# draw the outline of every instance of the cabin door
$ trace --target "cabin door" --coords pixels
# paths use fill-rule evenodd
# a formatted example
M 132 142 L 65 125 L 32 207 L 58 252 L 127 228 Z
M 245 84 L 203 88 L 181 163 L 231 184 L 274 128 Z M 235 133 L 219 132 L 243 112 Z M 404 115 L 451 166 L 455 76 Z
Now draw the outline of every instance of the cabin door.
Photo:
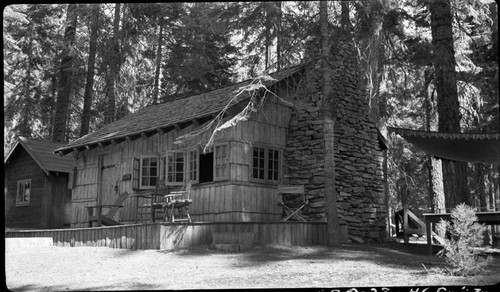
M 100 169 L 101 173 L 100 190 L 98 201 L 99 204 L 113 204 L 117 198 L 121 191 L 120 188 L 120 172 L 121 152 L 112 152 L 114 153 L 101 154 L 101 164 Z

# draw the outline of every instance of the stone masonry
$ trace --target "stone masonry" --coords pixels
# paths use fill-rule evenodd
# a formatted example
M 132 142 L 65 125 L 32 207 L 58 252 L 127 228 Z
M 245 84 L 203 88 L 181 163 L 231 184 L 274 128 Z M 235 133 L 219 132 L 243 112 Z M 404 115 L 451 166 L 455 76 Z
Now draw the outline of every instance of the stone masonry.
M 383 153 L 379 146 L 376 126 L 370 120 L 365 91 L 361 79 L 357 54 L 352 42 L 336 40 L 331 49 L 331 65 L 336 108 L 335 138 L 336 188 L 338 195 L 338 205 L 341 224 L 347 224 L 349 235 L 358 236 L 370 241 L 378 241 L 385 236 L 385 209 L 382 165 Z M 326 221 L 324 185 L 325 179 L 324 170 L 324 153 L 322 129 L 321 98 L 321 60 L 317 57 L 304 72 L 302 86 L 295 96 L 297 105 L 290 121 L 285 152 L 284 183 L 295 184 L 304 184 L 310 204 L 304 215 L 311 221 Z

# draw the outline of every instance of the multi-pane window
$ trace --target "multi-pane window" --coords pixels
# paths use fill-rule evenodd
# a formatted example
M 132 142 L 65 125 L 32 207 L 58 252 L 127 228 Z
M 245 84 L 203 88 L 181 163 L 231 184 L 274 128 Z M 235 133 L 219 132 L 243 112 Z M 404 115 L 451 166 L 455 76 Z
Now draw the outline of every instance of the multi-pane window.
M 279 151 L 274 149 L 268 149 L 268 166 L 267 171 L 268 175 L 267 178 L 268 180 L 277 181 L 279 180 Z
M 253 147 L 252 158 L 252 178 L 256 180 L 271 181 L 279 181 L 280 177 L 280 151 L 275 149 L 260 147 Z
M 156 186 L 159 175 L 160 175 L 159 170 L 160 170 L 159 163 L 159 157 L 155 156 L 154 157 L 148 156 L 150 157 L 144 156 L 146 157 L 141 157 L 140 180 L 140 189 L 146 189 L 153 188 Z
M 198 170 L 199 163 L 199 154 L 198 149 L 193 149 L 188 151 L 188 159 L 189 163 L 188 168 L 188 178 L 190 181 L 194 183 L 198 182 L 199 178 L 199 168 Z
M 214 145 L 214 152 L 200 154 L 198 147 L 186 150 L 168 150 L 165 155 L 158 156 L 148 155 L 133 159 L 132 176 L 132 188 L 137 191 L 143 189 L 153 189 L 156 185 L 159 178 L 165 179 L 165 185 L 183 185 L 187 182 L 196 183 L 203 183 L 226 179 L 229 177 L 229 148 L 228 143 Z
M 24 180 L 18 181 L 17 186 L 17 190 L 16 205 L 20 206 L 25 205 L 29 205 L 31 192 L 31 181 L 29 178 L 28 180 Z
M 253 150 L 253 178 L 256 179 L 260 179 L 264 180 L 265 178 L 265 148 L 258 147 L 254 147 Z
M 228 177 L 229 172 L 228 155 L 229 157 L 228 148 L 228 143 L 224 144 L 215 145 L 214 150 L 215 148 L 214 155 L 214 180 L 219 180 L 224 179 Z
M 166 184 L 171 185 L 180 185 L 184 184 L 185 168 L 185 155 L 184 151 L 168 151 L 166 159 Z

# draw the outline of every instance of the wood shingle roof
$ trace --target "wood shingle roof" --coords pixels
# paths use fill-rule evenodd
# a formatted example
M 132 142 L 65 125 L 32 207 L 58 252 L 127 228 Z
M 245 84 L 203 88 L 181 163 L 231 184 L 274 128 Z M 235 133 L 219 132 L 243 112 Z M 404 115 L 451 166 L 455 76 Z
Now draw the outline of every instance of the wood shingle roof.
M 230 103 L 230 107 L 235 105 L 249 98 L 250 92 L 244 92 L 235 98 L 241 88 L 250 84 L 253 80 L 247 80 L 242 82 L 201 94 L 180 99 L 169 102 L 146 107 L 124 117 L 94 132 L 90 133 L 59 148 L 54 151 L 62 155 L 66 154 L 76 149 L 80 149 L 101 143 L 123 139 L 166 128 L 170 126 L 187 122 L 204 117 L 211 116 L 220 112 Z M 261 82 L 267 87 L 280 81 L 285 79 L 304 68 L 307 63 L 303 63 L 271 74 L 270 75 L 274 80 L 265 79 Z
M 53 154 L 54 150 L 65 145 L 65 143 L 54 142 L 36 139 L 29 139 L 25 137 L 20 137 L 18 141 L 14 146 L 6 157 L 3 163 L 7 163 L 18 147 L 23 147 L 43 171 L 48 175 L 50 171 L 69 173 L 74 166 L 75 161 L 72 156 L 67 156 L 63 157 Z

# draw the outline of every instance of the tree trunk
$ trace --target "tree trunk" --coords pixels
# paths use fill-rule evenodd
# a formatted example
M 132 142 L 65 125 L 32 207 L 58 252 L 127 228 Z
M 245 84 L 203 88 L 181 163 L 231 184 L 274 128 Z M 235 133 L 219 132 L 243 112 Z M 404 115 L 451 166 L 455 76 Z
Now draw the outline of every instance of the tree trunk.
M 487 197 L 485 185 L 486 180 L 485 179 L 485 168 L 483 163 L 477 163 L 473 166 L 475 166 L 475 172 L 476 176 L 475 180 L 477 184 L 475 195 L 476 204 L 476 209 L 479 211 L 485 212 L 488 210 Z
M 159 85 L 160 78 L 161 64 L 162 54 L 163 32 L 163 28 L 164 24 L 163 17 L 160 16 L 159 27 L 159 32 L 157 48 L 156 54 L 155 75 L 153 93 L 153 104 L 157 104 L 159 99 L 159 91 L 160 83 Z
M 334 140 L 334 105 L 332 84 L 331 69 L 328 61 L 330 57 L 328 27 L 328 20 L 327 1 L 320 1 L 320 15 L 321 37 L 322 71 L 322 96 L 323 132 L 324 142 L 325 194 L 325 208 L 327 223 L 327 243 L 330 247 L 340 245 L 339 219 L 337 204 L 337 194 L 335 188 L 335 175 Z
M 32 75 L 32 59 L 33 37 L 31 33 L 32 32 L 28 32 L 29 41 L 28 46 L 28 52 L 26 66 L 26 77 L 24 81 L 24 90 L 23 94 L 24 96 L 24 100 L 23 105 L 20 111 L 20 117 L 18 129 L 19 136 L 30 137 L 32 132 L 29 122 L 32 116 L 30 113 L 32 104 L 31 97 L 32 89 L 31 91 Z
M 460 124 L 461 114 L 460 114 L 456 80 L 454 48 L 452 25 L 453 18 L 451 13 L 450 0 L 445 0 L 441 1 L 430 1 L 429 8 L 431 16 L 431 26 L 433 53 L 434 77 L 437 94 L 437 104 L 439 131 L 460 133 Z M 444 188 L 447 207 L 452 208 L 461 203 L 471 204 L 469 196 L 467 181 L 467 163 L 443 160 Z
M 66 27 L 63 41 L 64 45 L 59 73 L 59 78 L 53 130 L 52 135 L 52 141 L 61 142 L 67 141 L 67 125 L 69 113 L 70 98 L 72 85 L 72 73 L 73 67 L 75 34 L 77 23 L 77 17 L 76 10 L 78 4 L 69 4 L 67 10 Z
M 368 31 L 361 34 L 360 47 L 363 48 L 363 54 L 359 55 L 364 71 L 363 78 L 366 85 L 366 90 L 368 94 L 368 102 L 370 106 L 370 116 L 373 122 L 378 122 L 380 118 L 379 109 L 379 89 L 383 68 L 378 64 L 383 62 L 384 54 L 384 50 L 381 39 L 381 34 L 383 26 L 383 22 L 382 11 L 379 11 L 381 6 L 384 5 L 383 1 L 378 0 L 376 1 L 363 1 L 357 2 L 358 12 L 359 18 L 366 24 Z M 342 13 L 341 17 L 342 27 L 348 30 L 350 26 L 348 6 L 350 2 L 342 2 Z
M 392 227 L 392 222 L 391 218 L 392 212 L 391 208 L 389 191 L 388 174 L 388 151 L 384 149 L 383 154 L 384 152 L 383 168 L 384 190 L 384 201 L 386 208 L 386 232 L 390 239 L 391 238 L 393 237 L 392 230 L 391 225 Z
M 495 211 L 500 211 L 500 166 L 496 165 L 498 166 L 492 166 L 492 173 L 493 189 L 492 195 L 493 199 L 491 203 Z
M 93 8 L 91 12 L 92 16 L 91 21 L 89 46 L 88 69 L 87 69 L 85 90 L 84 94 L 83 109 L 81 119 L 80 137 L 81 137 L 89 133 L 90 122 L 91 114 L 91 108 L 93 96 L 93 89 L 95 70 L 95 64 L 97 43 L 98 31 L 98 26 L 99 4 L 94 4 Z
M 341 25 L 342 29 L 346 30 L 346 31 L 350 30 L 349 8 L 349 2 L 347 1 L 341 1 Z
M 396 182 L 396 188 L 400 198 L 399 198 L 403 209 L 404 208 L 409 208 L 409 204 L 408 201 L 410 192 L 408 186 L 406 179 L 406 177 L 400 177 Z
M 282 1 L 279 1 L 276 3 L 278 12 L 277 29 L 277 34 L 276 32 L 277 38 L 276 52 L 277 56 L 277 70 L 280 70 L 282 66 L 281 45 L 282 47 L 281 40 L 281 35 L 282 15 Z
M 492 29 L 492 48 L 498 48 L 498 3 L 493 2 L 489 4 L 490 16 L 493 22 Z M 496 68 L 493 83 L 494 92 L 497 99 L 497 104 L 500 104 L 499 87 L 500 86 L 499 81 L 499 76 L 498 65 Z M 498 117 L 497 122 L 495 126 L 496 130 L 499 131 L 500 121 L 500 106 L 498 106 Z M 498 55 L 497 57 L 497 63 L 498 61 Z
M 269 58 L 270 50 L 269 50 L 271 43 L 271 30 L 270 11 L 269 4 L 266 4 L 266 8 L 265 11 L 266 15 L 265 22 L 265 29 L 266 33 L 265 38 L 265 70 L 267 70 L 269 66 Z
M 446 210 L 445 205 L 445 200 L 442 167 L 442 161 L 431 156 L 432 155 L 427 155 L 427 163 L 429 183 L 429 196 L 430 208 L 432 213 L 445 213 Z M 432 77 L 429 70 L 426 69 L 424 75 L 424 84 L 421 95 L 424 97 L 424 103 L 426 115 L 426 131 L 436 131 L 438 127 L 438 118 L 436 113 L 435 104 L 433 101 L 433 94 L 429 95 L 428 90 Z M 443 236 L 445 232 L 437 229 L 438 235 Z
M 106 83 L 107 106 L 106 107 L 104 124 L 112 123 L 115 119 L 116 113 L 116 83 L 118 79 L 119 63 L 119 47 L 118 40 L 120 16 L 120 3 L 115 3 L 115 11 L 113 27 L 112 48 Z

